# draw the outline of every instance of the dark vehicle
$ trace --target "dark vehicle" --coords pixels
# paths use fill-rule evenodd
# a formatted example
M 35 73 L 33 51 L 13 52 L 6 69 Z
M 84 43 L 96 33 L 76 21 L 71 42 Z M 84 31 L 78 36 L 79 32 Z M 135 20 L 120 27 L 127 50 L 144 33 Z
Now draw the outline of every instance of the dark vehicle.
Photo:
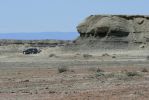
M 30 48 L 25 50 L 24 49 L 23 54 L 36 54 L 41 52 L 41 50 L 36 48 Z

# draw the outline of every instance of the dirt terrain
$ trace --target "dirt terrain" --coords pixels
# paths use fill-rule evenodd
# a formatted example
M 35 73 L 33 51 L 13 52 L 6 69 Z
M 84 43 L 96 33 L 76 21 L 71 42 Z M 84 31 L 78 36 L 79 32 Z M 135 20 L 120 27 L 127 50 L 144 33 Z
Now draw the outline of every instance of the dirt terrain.
M 56 41 L 52 40 L 38 41 L 19 41 L 1 40 L 0 43 L 0 100 L 149 100 L 149 34 L 149 16 L 137 15 L 125 16 L 127 15 L 91 15 L 83 22 L 77 26 L 77 29 L 80 34 L 80 37 L 73 41 Z M 29 47 L 35 47 L 42 50 L 42 52 L 38 54 L 32 54 L 26 55 L 22 54 L 22 50 Z
M 149 51 L 144 49 L 136 50 L 106 50 L 87 51 L 66 51 L 58 47 L 49 47 L 41 48 L 42 52 L 39 54 L 23 55 L 21 51 L 24 47 L 21 45 L 10 45 L 6 46 L 1 46 L 0 49 L 0 100 L 149 100 L 149 94 L 149 61 L 147 57 L 149 53 Z

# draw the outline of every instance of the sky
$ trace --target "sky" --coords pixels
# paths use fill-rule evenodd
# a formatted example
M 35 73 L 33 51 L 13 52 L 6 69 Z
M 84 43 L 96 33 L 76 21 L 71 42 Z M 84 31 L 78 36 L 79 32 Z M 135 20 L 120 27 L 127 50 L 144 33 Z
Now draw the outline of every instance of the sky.
M 0 33 L 4 33 L 25 32 L 76 32 L 76 26 L 89 15 L 102 14 L 140 14 L 149 15 L 149 0 L 0 0 Z

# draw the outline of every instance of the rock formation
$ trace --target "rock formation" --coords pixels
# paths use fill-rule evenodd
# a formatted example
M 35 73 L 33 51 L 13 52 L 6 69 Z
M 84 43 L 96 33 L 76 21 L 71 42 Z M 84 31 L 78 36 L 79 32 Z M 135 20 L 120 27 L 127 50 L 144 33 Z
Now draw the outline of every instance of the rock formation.
M 117 40 L 121 41 L 136 42 L 147 42 L 149 39 L 149 16 L 137 15 L 91 15 L 83 22 L 77 26 L 77 29 L 80 34 L 80 37 L 83 38 L 88 38 L 92 37 L 101 40 Z

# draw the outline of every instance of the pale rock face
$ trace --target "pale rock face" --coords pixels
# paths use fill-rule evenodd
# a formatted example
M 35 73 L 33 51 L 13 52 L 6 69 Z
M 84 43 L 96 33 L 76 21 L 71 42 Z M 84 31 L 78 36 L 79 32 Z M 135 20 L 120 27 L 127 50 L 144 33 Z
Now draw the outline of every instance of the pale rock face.
M 137 15 L 128 15 L 130 16 L 124 15 L 91 15 L 83 22 L 77 26 L 77 29 L 80 34 L 80 37 L 85 38 L 87 38 L 92 37 L 101 39 L 103 38 L 107 38 L 118 39 L 122 38 L 128 41 L 136 41 L 140 42 L 147 41 L 147 40 L 149 37 L 149 16 Z

